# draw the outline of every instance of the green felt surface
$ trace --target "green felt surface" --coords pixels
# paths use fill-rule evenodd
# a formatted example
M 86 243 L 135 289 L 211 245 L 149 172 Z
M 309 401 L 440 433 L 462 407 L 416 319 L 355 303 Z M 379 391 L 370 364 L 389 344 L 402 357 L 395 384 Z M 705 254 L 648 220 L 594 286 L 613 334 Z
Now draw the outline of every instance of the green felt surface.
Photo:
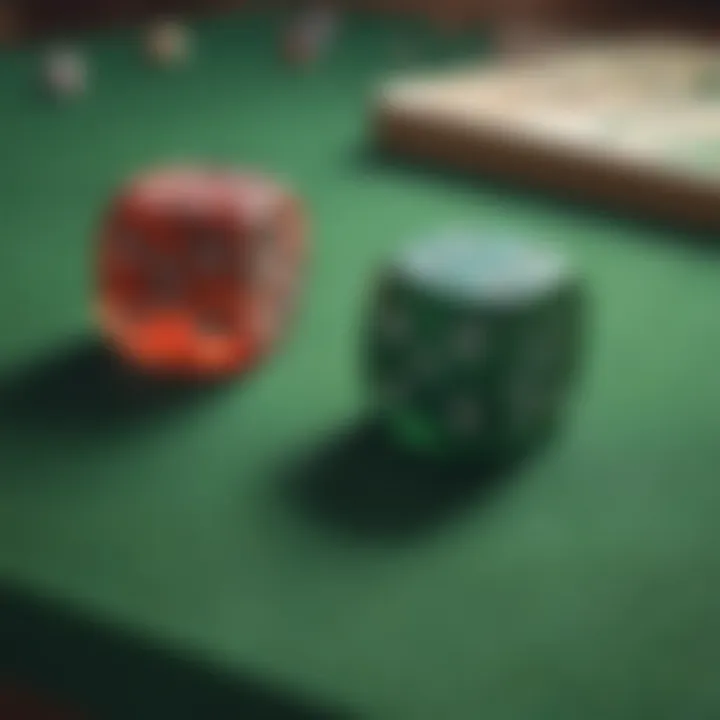
M 54 108 L 35 92 L 36 48 L 0 57 L 0 575 L 7 585 L 20 584 L 189 655 L 286 685 L 315 699 L 379 720 L 566 720 L 711 719 L 720 714 L 720 442 L 720 322 L 720 259 L 682 234 L 484 183 L 468 183 L 366 160 L 361 151 L 366 99 L 390 64 L 392 27 L 366 20 L 353 25 L 333 63 L 315 75 L 292 73 L 278 63 L 271 19 L 210 21 L 201 28 L 199 61 L 186 72 L 164 75 L 145 70 L 128 33 L 91 39 L 95 91 L 76 107 Z M 406 239 L 459 220 L 558 243 L 587 273 L 594 300 L 592 359 L 572 423 L 547 453 L 488 492 L 414 482 L 377 450 L 362 425 L 364 392 L 358 372 L 358 334 L 375 265 Z M 166 397 L 122 386 L 98 353 L 89 320 L 91 230 L 112 187 L 138 168 L 179 158 L 205 158 L 261 166 L 291 180 L 305 196 L 314 221 L 314 259 L 299 325 L 282 353 L 252 377 L 223 388 Z

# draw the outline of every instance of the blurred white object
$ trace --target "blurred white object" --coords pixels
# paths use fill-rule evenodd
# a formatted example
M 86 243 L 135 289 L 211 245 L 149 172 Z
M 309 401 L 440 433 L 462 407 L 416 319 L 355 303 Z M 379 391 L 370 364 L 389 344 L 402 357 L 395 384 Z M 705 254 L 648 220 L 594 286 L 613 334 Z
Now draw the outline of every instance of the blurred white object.
M 328 7 L 321 6 L 310 11 L 301 19 L 297 29 L 307 47 L 312 48 L 315 54 L 324 54 L 334 42 L 338 34 L 339 20 L 335 11 Z
M 87 63 L 82 54 L 71 48 L 55 48 L 48 53 L 45 59 L 44 74 L 46 84 L 51 93 L 58 97 L 71 98 L 81 95 L 86 91 L 88 80 L 88 70 Z
M 189 59 L 192 49 L 192 45 L 190 33 L 182 23 L 174 21 L 163 21 L 155 24 L 149 29 L 146 39 L 146 51 L 149 57 L 154 63 L 165 66 L 181 65 Z

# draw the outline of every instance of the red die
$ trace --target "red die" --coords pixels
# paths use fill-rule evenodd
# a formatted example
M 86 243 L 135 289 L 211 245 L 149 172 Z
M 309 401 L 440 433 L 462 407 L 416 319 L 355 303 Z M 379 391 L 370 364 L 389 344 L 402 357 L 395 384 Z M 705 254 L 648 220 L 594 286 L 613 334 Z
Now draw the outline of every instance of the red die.
M 266 178 L 208 169 L 171 169 L 147 174 L 129 183 L 113 201 L 101 234 L 99 258 L 99 298 L 101 327 L 115 350 L 132 365 L 141 370 L 176 376 L 214 376 L 242 370 L 253 364 L 274 346 L 293 310 L 305 246 L 304 217 L 299 203 L 287 190 Z

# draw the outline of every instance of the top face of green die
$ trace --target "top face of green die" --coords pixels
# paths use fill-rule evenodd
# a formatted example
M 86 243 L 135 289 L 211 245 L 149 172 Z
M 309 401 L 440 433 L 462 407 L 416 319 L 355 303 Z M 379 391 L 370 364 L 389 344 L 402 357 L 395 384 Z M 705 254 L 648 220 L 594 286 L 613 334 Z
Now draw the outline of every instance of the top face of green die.
M 394 271 L 414 286 L 450 299 L 482 304 L 487 303 L 509 305 L 522 304 L 544 298 L 572 280 L 573 272 L 562 256 L 547 249 L 515 241 L 482 237 L 479 233 L 456 231 L 435 236 L 414 246 L 395 262 Z

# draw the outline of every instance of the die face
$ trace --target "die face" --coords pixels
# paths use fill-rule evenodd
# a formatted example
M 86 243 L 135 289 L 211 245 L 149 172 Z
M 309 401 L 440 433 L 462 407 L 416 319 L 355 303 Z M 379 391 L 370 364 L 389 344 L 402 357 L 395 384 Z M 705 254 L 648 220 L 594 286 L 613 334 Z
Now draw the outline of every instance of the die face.
M 259 342 L 269 347 L 277 342 L 296 309 L 305 258 L 305 221 L 298 204 L 286 196 L 268 212 L 261 216 L 249 233 L 248 244 L 249 279 L 248 284 L 250 297 L 248 329 L 255 334 Z
M 578 372 L 582 357 L 583 322 L 584 318 L 584 298 L 580 286 L 570 286 L 547 301 L 529 309 L 519 317 L 507 347 L 507 355 L 503 363 L 507 374 L 526 377 L 536 385 L 543 385 L 555 392 L 563 392 L 570 387 Z
M 178 232 L 177 218 L 161 217 L 136 224 L 126 218 L 110 226 L 104 246 L 101 275 L 102 299 L 112 327 L 116 328 L 116 342 L 126 356 L 141 364 L 171 371 L 210 365 L 225 365 L 242 350 L 238 335 L 241 324 L 242 296 L 239 290 L 242 271 L 238 248 L 222 235 L 205 228 L 199 245 L 197 232 Z
M 443 298 L 438 300 L 407 285 L 402 278 L 396 277 L 379 293 L 371 321 L 369 360 L 370 381 L 375 388 L 379 410 L 401 434 L 416 437 L 413 443 L 448 453 L 469 445 L 476 449 L 489 444 L 497 424 L 489 380 L 495 376 L 498 359 L 502 357 L 503 326 L 499 319 L 483 309 L 463 306 Z
M 202 175 L 180 172 L 144 177 L 117 199 L 101 237 L 99 266 L 100 294 L 103 325 L 116 348 L 135 365 L 170 373 L 224 373 L 249 363 L 268 348 L 280 335 L 286 311 L 288 289 L 299 270 L 303 231 L 298 212 L 279 192 L 268 192 L 245 178 L 229 175 Z
M 534 438 L 549 431 L 562 413 L 580 369 L 583 353 L 583 328 L 585 303 L 581 284 L 571 284 L 544 302 L 527 309 L 519 316 L 504 348 L 504 356 L 498 364 L 493 384 L 502 441 L 507 448 L 525 445 Z
M 304 220 L 296 204 L 288 200 L 280 203 L 274 210 L 263 217 L 249 233 L 248 248 L 250 267 L 250 276 L 254 292 L 261 298 L 271 300 L 281 305 L 293 301 L 295 297 L 304 262 Z

